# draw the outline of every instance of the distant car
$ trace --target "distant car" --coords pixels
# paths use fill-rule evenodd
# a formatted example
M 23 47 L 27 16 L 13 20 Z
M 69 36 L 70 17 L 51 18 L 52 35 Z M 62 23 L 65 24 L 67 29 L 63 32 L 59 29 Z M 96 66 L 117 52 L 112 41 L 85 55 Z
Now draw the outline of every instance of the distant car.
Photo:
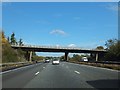
M 49 60 L 45 60 L 45 63 L 49 63 L 51 61 Z
M 55 65 L 59 65 L 59 60 L 56 59 L 52 61 L 52 64 Z
M 86 57 L 82 57 L 81 61 L 87 62 L 88 60 L 88 58 Z

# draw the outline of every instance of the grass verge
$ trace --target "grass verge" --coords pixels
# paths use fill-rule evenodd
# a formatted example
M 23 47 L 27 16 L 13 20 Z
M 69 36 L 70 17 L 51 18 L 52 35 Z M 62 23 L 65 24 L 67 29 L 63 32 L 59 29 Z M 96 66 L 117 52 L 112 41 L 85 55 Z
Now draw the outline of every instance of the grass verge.
M 120 65 L 116 64 L 109 64 L 97 63 L 84 62 L 73 61 L 69 61 L 69 62 L 74 63 L 87 65 L 98 67 L 107 68 L 109 69 L 120 70 Z

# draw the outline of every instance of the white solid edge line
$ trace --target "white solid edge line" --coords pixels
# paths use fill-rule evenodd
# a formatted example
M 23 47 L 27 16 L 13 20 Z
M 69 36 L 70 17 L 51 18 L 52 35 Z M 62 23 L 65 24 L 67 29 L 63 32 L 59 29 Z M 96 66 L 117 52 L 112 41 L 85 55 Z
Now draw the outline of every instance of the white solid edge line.
M 113 71 L 120 72 L 119 70 L 115 70 L 106 68 L 99 67 L 87 65 L 79 64 L 83 66 L 88 66 L 89 67 L 101 69 L 106 70 Z
M 80 64 L 75 63 L 76 64 L 74 65 L 86 66 L 90 67 L 95 68 L 106 70 L 118 72 L 120 72 L 119 70 L 116 70 L 105 68 L 93 66 L 88 65 Z M 75 64 L 73 63 L 71 63 L 71 64 Z
M 29 67 L 34 66 L 34 65 L 35 64 L 31 65 L 20 67 L 15 69 L 9 70 L 2 72 L 0 72 L 0 74 L 8 73 L 9 72 L 14 71 L 25 68 Z

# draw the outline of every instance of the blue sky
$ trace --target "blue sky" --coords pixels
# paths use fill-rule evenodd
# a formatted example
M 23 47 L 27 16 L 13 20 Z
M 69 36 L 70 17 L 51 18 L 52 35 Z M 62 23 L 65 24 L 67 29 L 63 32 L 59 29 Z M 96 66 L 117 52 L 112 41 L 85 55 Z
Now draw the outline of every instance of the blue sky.
M 6 36 L 10 36 L 13 31 L 16 35 L 16 39 L 18 40 L 22 38 L 24 43 L 26 44 L 37 45 L 45 45 L 50 46 L 48 45 L 55 46 L 57 45 L 62 46 L 77 47 L 86 48 L 90 48 L 88 49 L 94 48 L 100 45 L 104 46 L 105 42 L 109 39 L 116 38 L 118 38 L 118 12 L 117 7 L 118 3 L 116 2 L 65 2 L 44 2 L 25 2 L 11 2 L 9 3 L 3 3 L 2 6 L 2 27 L 5 32 Z M 39 53 L 42 55 L 46 55 L 46 53 Z M 48 52 L 47 55 L 49 54 Z

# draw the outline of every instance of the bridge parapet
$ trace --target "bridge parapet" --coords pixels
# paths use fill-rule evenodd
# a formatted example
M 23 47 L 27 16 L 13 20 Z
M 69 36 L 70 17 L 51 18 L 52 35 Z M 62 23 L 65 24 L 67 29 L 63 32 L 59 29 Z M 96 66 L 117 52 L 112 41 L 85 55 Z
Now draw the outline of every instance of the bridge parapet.
M 43 45 L 45 46 L 41 45 L 42 46 L 34 45 L 10 45 L 13 47 L 28 47 L 32 48 L 30 47 L 35 48 L 45 48 L 58 49 L 63 49 L 72 50 L 70 49 L 75 50 L 89 50 L 93 51 L 91 50 L 98 51 L 107 51 L 105 50 L 92 49 L 87 49 L 80 47 L 70 47 L 56 46 L 47 46 Z
M 42 48 L 49 48 L 62 49 L 77 49 L 81 50 L 81 48 L 77 47 L 69 47 L 57 46 L 46 46 L 40 45 L 42 46 L 34 45 L 10 45 L 13 47 L 29 47 Z

